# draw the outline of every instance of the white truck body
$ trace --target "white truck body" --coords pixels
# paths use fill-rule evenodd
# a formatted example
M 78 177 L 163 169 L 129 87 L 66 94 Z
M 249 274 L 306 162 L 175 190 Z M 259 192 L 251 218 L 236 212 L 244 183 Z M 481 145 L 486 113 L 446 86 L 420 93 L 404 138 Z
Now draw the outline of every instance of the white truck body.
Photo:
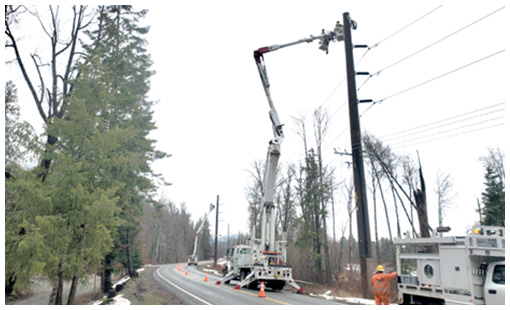
M 395 244 L 397 248 L 397 271 L 399 276 L 398 295 L 400 304 L 473 304 L 477 305 L 492 304 L 505 304 L 505 286 L 504 282 L 505 260 L 505 230 L 501 227 L 481 227 L 478 233 L 471 233 L 464 237 L 444 237 L 395 239 Z
M 235 288 L 246 286 L 253 288 L 263 281 L 266 287 L 281 291 L 285 284 L 289 284 L 301 292 L 303 291 L 292 278 L 292 267 L 287 265 L 285 233 L 283 231 L 283 240 L 276 241 L 276 207 L 274 203 L 274 196 L 277 174 L 277 169 L 282 143 L 284 139 L 283 126 L 273 103 L 270 92 L 270 86 L 264 60 L 264 54 L 286 47 L 302 43 L 309 43 L 315 40 L 320 40 L 320 49 L 327 52 L 329 42 L 343 40 L 343 26 L 337 22 L 334 30 L 327 33 L 323 30 L 321 35 L 303 39 L 282 45 L 274 45 L 260 48 L 254 51 L 254 57 L 269 105 L 269 116 L 271 121 L 274 137 L 270 140 L 267 153 L 263 184 L 263 195 L 261 202 L 260 239 L 256 239 L 254 230 L 250 244 L 234 247 L 228 261 L 224 277 L 216 284 L 227 283 L 234 279 L 241 281 Z
M 292 267 L 287 265 L 283 254 L 274 253 L 260 253 L 256 246 L 238 245 L 231 248 L 231 254 L 223 271 L 225 278 L 225 283 L 229 283 L 232 279 L 240 281 L 240 286 L 246 285 L 252 289 L 256 289 L 261 282 L 264 282 L 266 287 L 276 290 L 281 290 L 287 283 L 299 290 L 299 287 L 292 278 Z

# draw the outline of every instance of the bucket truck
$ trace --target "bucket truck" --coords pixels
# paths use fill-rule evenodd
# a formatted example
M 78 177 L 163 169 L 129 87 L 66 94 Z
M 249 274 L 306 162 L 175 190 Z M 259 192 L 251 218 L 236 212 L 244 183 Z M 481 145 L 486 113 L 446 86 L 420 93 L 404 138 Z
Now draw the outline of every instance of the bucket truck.
M 398 277 L 398 297 L 399 304 L 441 305 L 458 305 L 462 304 L 481 305 L 505 305 L 505 231 L 504 227 L 483 226 L 472 230 L 465 236 L 456 236 L 420 238 L 409 238 L 395 239 Z
M 283 126 L 279 118 L 271 97 L 269 82 L 264 60 L 264 54 L 286 47 L 302 43 L 309 43 L 315 40 L 320 40 L 320 49 L 328 52 L 329 41 L 343 41 L 343 27 L 338 21 L 334 30 L 327 33 L 323 30 L 321 35 L 302 39 L 297 41 L 281 45 L 274 45 L 260 48 L 254 51 L 255 61 L 270 108 L 269 113 L 273 131 L 273 137 L 269 142 L 267 153 L 263 184 L 263 194 L 261 206 L 260 239 L 256 238 L 254 231 L 252 231 L 249 245 L 238 245 L 233 248 L 224 271 L 225 276 L 216 284 L 228 283 L 232 280 L 240 281 L 236 289 L 246 286 L 253 289 L 257 287 L 260 282 L 264 282 L 265 287 L 280 291 L 287 284 L 292 285 L 300 294 L 302 290 L 292 277 L 292 267 L 287 264 L 285 231 L 283 234 L 283 240 L 276 241 L 276 208 L 274 204 L 274 198 L 277 168 L 281 150 L 281 145 L 284 139 Z
M 202 230 L 207 219 L 207 218 L 212 211 L 215 207 L 212 203 L 209 208 L 209 210 L 207 214 L 204 218 L 195 235 L 194 247 L 193 254 L 191 254 L 188 258 L 188 266 L 190 265 L 194 265 L 196 266 L 198 261 L 197 256 L 198 237 Z

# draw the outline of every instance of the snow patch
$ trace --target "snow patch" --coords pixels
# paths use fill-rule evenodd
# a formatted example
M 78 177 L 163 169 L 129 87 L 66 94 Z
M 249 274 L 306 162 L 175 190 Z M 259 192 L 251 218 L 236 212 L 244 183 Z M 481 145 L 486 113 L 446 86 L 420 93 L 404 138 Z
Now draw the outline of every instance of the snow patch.
M 127 276 L 123 278 L 113 285 L 113 289 L 115 290 L 117 285 L 119 285 L 123 284 L 129 280 L 130 278 L 131 277 Z
M 127 299 L 122 297 L 125 295 L 121 294 L 118 294 L 120 295 L 117 295 L 113 298 L 114 302 L 109 305 L 129 305 L 132 303 Z
M 215 275 L 221 277 L 222 277 L 224 276 L 216 271 L 217 270 L 211 269 L 203 269 L 203 271 L 214 274 Z
M 351 297 L 342 297 L 330 296 L 331 292 L 330 290 L 321 295 L 310 294 L 310 296 L 312 296 L 322 298 L 326 300 L 334 300 L 344 302 L 351 304 L 364 305 L 375 305 L 375 301 L 371 299 L 367 299 Z

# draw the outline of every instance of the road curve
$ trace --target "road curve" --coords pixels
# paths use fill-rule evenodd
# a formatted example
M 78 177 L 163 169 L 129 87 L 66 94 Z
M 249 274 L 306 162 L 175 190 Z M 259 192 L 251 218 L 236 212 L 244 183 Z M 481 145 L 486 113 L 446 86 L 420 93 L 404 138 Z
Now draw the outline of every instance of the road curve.
M 244 288 L 235 291 L 234 286 L 237 282 L 233 281 L 229 284 L 217 285 L 214 283 L 221 278 L 207 273 L 207 281 L 205 281 L 206 274 L 195 267 L 184 265 L 178 270 L 179 264 L 172 264 L 162 266 L 154 270 L 153 277 L 168 290 L 176 294 L 184 301 L 189 304 L 196 305 L 339 305 L 339 303 L 320 299 L 304 295 L 283 291 L 274 292 L 269 289 L 265 291 L 265 298 L 258 297 L 259 291 L 251 290 Z

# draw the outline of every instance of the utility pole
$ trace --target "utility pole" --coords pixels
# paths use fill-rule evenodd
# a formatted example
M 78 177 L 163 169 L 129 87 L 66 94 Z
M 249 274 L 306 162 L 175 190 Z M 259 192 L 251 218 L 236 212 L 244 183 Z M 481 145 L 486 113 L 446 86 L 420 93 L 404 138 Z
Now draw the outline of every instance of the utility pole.
M 368 212 L 364 170 L 363 156 L 359 118 L 358 103 L 353 55 L 353 48 L 351 30 L 351 26 L 356 29 L 356 23 L 352 21 L 348 12 L 343 13 L 343 27 L 345 46 L 346 63 L 350 119 L 354 182 L 357 217 L 358 243 L 359 247 L 361 277 L 363 297 L 368 299 L 370 290 L 367 271 L 367 258 L 372 258 L 371 249 L 371 241 Z
M 219 195 L 217 195 L 216 210 L 216 219 L 215 236 L 214 255 L 214 269 L 216 269 L 217 263 L 217 257 L 218 239 L 218 224 L 219 206 Z

